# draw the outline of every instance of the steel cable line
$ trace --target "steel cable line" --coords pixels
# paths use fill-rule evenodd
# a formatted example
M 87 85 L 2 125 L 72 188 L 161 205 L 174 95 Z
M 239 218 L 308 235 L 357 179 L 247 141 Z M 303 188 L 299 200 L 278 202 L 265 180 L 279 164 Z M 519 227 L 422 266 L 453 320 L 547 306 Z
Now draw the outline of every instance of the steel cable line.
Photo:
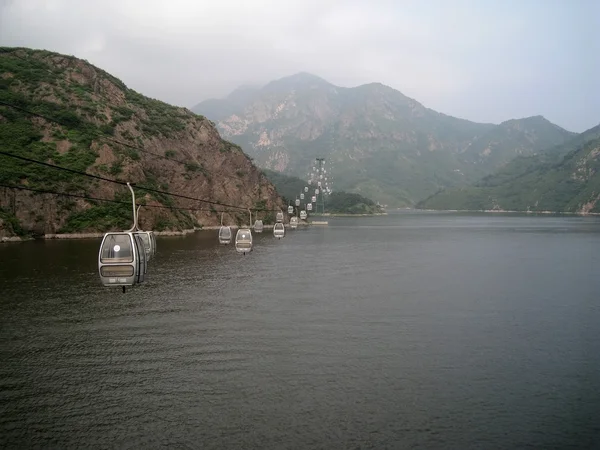
M 107 202 L 128 205 L 126 206 L 131 206 L 131 202 L 112 199 L 100 198 L 83 195 L 56 191 L 45 189 L 30 188 L 26 186 L 12 185 L 0 183 L 0 187 L 35 192 L 33 193 L 46 194 L 78 198 L 89 200 Z M 160 205 L 138 204 L 141 206 L 151 208 L 156 208 L 173 210 L 190 211 L 210 212 L 211 213 L 215 212 L 219 213 L 240 212 L 239 210 L 218 210 L 213 211 L 205 208 L 191 208 L 175 207 Z
M 111 179 L 67 168 L 17 155 L 0 150 L 0 155 L 3 155 L 28 162 L 37 164 L 79 175 L 84 176 L 119 185 L 126 186 L 126 182 Z M 220 206 L 231 208 L 238 210 L 271 211 L 279 211 L 262 208 L 249 208 L 203 199 L 192 197 L 152 188 L 138 185 L 132 185 L 137 188 L 148 192 L 171 196 L 200 202 Z
M 117 184 L 126 185 L 126 183 L 91 174 L 85 173 L 39 161 L 3 152 L 0 153 L 4 155 L 62 170 L 77 174 L 82 175 Z M 239 210 L 247 210 L 248 208 L 187 196 L 141 186 L 137 186 L 138 188 L 149 192 L 187 199 L 215 205 L 238 209 Z M 102 139 L 134 149 L 138 150 L 156 157 L 165 159 L 185 165 L 189 165 L 190 163 L 163 155 L 158 154 L 128 143 L 102 135 L 96 131 L 94 134 L 96 138 Z M 13 104 L 0 100 L 0 104 L 43 119 L 69 129 L 73 127 L 65 124 L 58 120 Z M 11 51 L 0 48 L 0 51 L 15 57 L 26 62 L 30 61 L 16 54 L 16 50 Z M 279 209 L 255 208 L 250 208 L 251 210 L 273 212 L 279 211 Z M 232 178 L 238 180 L 246 180 L 243 178 L 220 173 L 218 176 Z M 59 75 L 46 67 L 40 68 L 52 74 Z M 203 169 L 204 175 L 213 173 Z M 98 93 L 99 97 L 107 98 Z M 260 175 L 264 176 L 258 168 Z M 68 78 L 66 82 L 72 82 Z M 186 210 L 197 210 L 189 208 Z M 40 60 L 35 62 L 41 63 Z
M 95 134 L 97 139 L 101 139 L 128 147 L 156 157 L 175 162 L 184 165 L 190 165 L 189 160 L 188 162 L 167 156 L 152 152 L 136 145 L 107 136 L 96 131 Z M 62 126 L 69 128 L 70 127 L 57 120 L 12 104 L 0 101 L 1 104 L 44 119 Z M 4 53 L 17 58 L 25 62 L 31 62 L 27 59 L 19 56 L 15 53 L 17 51 L 9 51 L 4 49 L 0 49 Z M 237 176 L 225 174 L 219 174 L 215 176 L 225 177 L 238 180 L 245 180 L 244 178 Z M 42 69 L 54 75 L 58 75 L 60 74 L 46 67 L 40 69 Z M 93 93 L 106 100 L 109 101 L 111 100 L 97 92 Z M 205 175 L 208 174 L 215 175 L 215 173 L 204 169 L 202 171 Z M 67 83 L 74 84 L 71 80 L 67 78 Z M 35 61 L 39 63 L 41 61 Z

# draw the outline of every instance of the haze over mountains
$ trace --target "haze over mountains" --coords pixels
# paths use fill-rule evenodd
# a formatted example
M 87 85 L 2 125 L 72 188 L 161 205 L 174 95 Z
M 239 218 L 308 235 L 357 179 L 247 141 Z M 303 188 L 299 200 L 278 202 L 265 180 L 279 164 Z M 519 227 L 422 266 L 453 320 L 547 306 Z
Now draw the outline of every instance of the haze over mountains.
M 394 89 L 379 83 L 371 83 L 352 88 L 338 87 L 317 76 L 306 73 L 300 73 L 267 83 L 264 87 L 244 87 L 237 89 L 224 99 L 205 100 L 192 109 L 214 121 L 222 136 L 241 146 L 261 167 L 303 178 L 316 157 L 324 157 L 335 164 L 335 189 L 356 192 L 390 206 L 412 206 L 444 188 L 467 185 L 503 166 L 517 156 L 528 156 L 553 148 L 576 135 L 539 116 L 510 120 L 500 124 L 478 123 L 449 116 L 432 110 Z

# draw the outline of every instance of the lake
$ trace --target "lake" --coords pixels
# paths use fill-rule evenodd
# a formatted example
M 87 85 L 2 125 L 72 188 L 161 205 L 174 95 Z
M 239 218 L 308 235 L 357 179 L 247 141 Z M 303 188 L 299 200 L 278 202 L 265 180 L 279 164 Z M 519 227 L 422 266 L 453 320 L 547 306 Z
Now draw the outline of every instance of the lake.
M 183 237 L 159 237 L 157 258 L 150 262 L 146 282 L 125 292 L 101 286 L 97 271 L 98 240 L 40 241 L 0 245 L 0 446 L 4 448 L 229 448 L 291 449 L 480 448 L 592 448 L 600 445 L 600 217 L 402 212 L 386 216 L 329 218 L 329 225 L 288 230 L 285 239 L 274 239 L 270 230 L 255 236 L 255 251 L 245 256 L 217 243 L 217 231 L 204 231 Z

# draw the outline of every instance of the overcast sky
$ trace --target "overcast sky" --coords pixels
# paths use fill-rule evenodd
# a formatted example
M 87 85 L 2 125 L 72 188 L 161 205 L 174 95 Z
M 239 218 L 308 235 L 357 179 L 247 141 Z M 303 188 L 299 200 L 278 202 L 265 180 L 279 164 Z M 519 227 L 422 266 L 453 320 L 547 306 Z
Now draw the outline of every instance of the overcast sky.
M 117 76 L 130 87 L 146 95 L 189 108 L 205 98 L 223 97 L 241 84 L 260 84 L 302 71 L 316 74 L 335 84 L 348 87 L 376 81 L 389 85 L 435 110 L 474 121 L 498 123 L 505 120 L 540 114 L 571 131 L 582 131 L 600 123 L 600 0 L 583 0 L 236 0 L 0 0 L 0 45 L 41 48 L 81 57 Z

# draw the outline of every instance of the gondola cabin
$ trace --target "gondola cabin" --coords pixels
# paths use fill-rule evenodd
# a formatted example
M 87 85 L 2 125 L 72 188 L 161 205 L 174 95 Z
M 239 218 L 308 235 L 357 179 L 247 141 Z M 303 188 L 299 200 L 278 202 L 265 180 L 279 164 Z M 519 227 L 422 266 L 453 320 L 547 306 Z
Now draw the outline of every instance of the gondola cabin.
M 276 217 L 276 222 L 280 223 L 283 222 L 284 217 L 283 212 L 279 211 L 281 212 L 277 212 Z M 292 209 L 292 213 L 293 211 L 293 207 L 291 207 Z M 289 212 L 289 207 L 288 210 Z
M 290 222 L 290 228 L 295 229 L 297 228 L 298 224 L 298 218 L 294 216 L 295 217 L 291 217 Z
M 276 223 L 274 226 L 273 233 L 276 238 L 280 239 L 285 236 L 285 228 L 283 223 Z
M 251 230 L 248 228 L 240 228 L 237 232 L 235 242 L 236 251 L 244 254 L 248 253 L 252 251 L 253 241 Z
M 139 235 L 142 239 L 144 246 L 146 254 L 146 262 L 150 261 L 155 256 L 156 252 L 156 239 L 154 233 L 151 231 L 137 231 L 133 234 Z
M 301 210 L 300 213 L 300 219 L 302 220 L 306 220 L 307 218 L 307 212 L 305 210 Z
M 294 213 L 294 207 L 290 205 L 289 207 L 288 205 L 288 214 L 290 214 L 290 215 Z
M 262 233 L 264 228 L 264 226 L 262 220 L 256 220 L 254 224 L 254 231 L 257 233 Z
M 220 244 L 227 245 L 231 243 L 232 238 L 232 234 L 231 227 L 227 226 L 221 226 L 219 230 L 218 236 Z
M 308 203 L 307 205 L 307 209 L 308 211 L 312 211 L 312 203 Z
M 105 234 L 101 244 L 98 258 L 98 262 L 100 277 L 104 286 L 122 286 L 123 288 L 144 282 L 146 270 L 146 250 L 141 236 L 134 232 L 110 232 Z

